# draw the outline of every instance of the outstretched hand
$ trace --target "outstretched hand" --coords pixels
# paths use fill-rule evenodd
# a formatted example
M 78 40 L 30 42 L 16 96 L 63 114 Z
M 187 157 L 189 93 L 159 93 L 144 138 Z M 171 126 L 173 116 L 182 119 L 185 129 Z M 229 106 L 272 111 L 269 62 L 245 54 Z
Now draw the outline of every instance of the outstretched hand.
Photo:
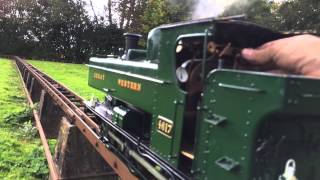
M 274 41 L 267 43 L 260 47 L 256 49 L 246 49 L 242 50 L 242 56 L 250 63 L 256 65 L 266 65 L 271 66 L 275 69 L 280 69 L 284 71 L 307 76 L 320 77 L 320 38 L 310 35 L 301 35 L 287 38 Z

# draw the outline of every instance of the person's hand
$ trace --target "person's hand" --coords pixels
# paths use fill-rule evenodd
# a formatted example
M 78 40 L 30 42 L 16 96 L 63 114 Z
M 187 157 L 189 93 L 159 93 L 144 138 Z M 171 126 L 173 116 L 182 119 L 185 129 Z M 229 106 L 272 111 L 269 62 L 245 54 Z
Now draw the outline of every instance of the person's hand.
M 287 72 L 309 76 L 320 77 L 320 38 L 310 35 L 300 35 L 295 37 L 286 38 L 270 42 L 262 46 L 257 49 L 243 49 L 241 53 L 244 58 L 250 63 L 256 65 L 264 65 L 271 66 L 275 69 L 280 69 Z

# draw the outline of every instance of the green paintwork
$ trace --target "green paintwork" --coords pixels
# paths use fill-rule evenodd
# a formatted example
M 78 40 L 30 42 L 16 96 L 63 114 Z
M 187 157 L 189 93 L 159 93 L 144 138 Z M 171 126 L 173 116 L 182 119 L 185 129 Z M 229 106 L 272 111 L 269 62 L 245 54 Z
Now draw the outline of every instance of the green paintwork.
M 318 155 L 319 149 L 317 143 L 320 137 L 316 130 L 320 128 L 316 121 L 320 115 L 319 107 L 320 89 L 320 81 L 298 77 L 279 76 L 254 72 L 227 70 L 216 70 L 210 72 L 204 82 L 204 90 L 196 121 L 195 150 L 195 158 L 192 163 L 191 177 L 198 179 L 217 179 L 238 180 L 259 179 L 267 180 L 276 179 L 283 172 L 286 161 L 291 158 L 295 159 L 297 163 L 297 179 L 320 179 L 319 171 L 313 169 L 319 169 L 320 160 Z M 152 115 L 150 148 L 174 166 L 178 167 L 182 133 L 183 121 L 185 110 L 186 93 L 180 87 L 175 74 L 176 66 L 175 51 L 177 42 L 182 38 L 193 37 L 204 37 L 206 30 L 213 26 L 212 18 L 195 22 L 161 26 L 152 30 L 149 34 L 148 39 L 147 50 L 132 51 L 132 61 L 110 58 L 91 58 L 89 66 L 89 85 L 107 93 L 112 96 L 147 112 Z M 298 141 L 286 144 L 288 148 L 271 151 L 271 155 L 261 156 L 256 153 L 259 140 L 272 135 L 279 139 L 284 133 L 288 138 L 305 137 Z M 165 136 L 157 131 L 157 124 L 159 115 L 173 121 L 173 127 L 172 138 Z M 135 83 L 141 84 L 141 92 L 119 86 L 119 80 L 124 80 Z M 300 143 L 313 145 L 310 149 L 296 148 Z M 94 78 L 94 73 L 104 75 L 104 80 L 98 80 Z M 297 130 L 300 122 L 307 133 Z M 122 125 L 122 118 L 117 117 L 115 121 Z M 300 152 L 308 152 L 308 157 Z M 137 59 L 145 56 L 146 52 L 146 59 Z M 232 165 L 224 163 L 229 161 Z M 308 134 L 313 138 L 307 138 Z M 291 128 L 295 130 L 287 130 Z
M 128 55 L 127 59 L 130 60 L 137 60 L 146 59 L 146 50 L 135 49 L 131 49 L 129 50 L 128 51 Z
M 204 92 L 203 110 L 200 117 L 201 121 L 197 131 L 196 158 L 193 170 L 197 179 L 213 179 L 244 180 L 258 178 L 259 177 L 265 180 L 277 179 L 279 175 L 283 173 L 286 161 L 291 158 L 296 159 L 297 167 L 296 175 L 298 179 L 320 179 L 320 173 L 314 169 L 319 168 L 320 161 L 319 152 L 319 147 L 320 133 L 318 132 L 320 125 L 319 121 L 320 115 L 319 107 L 320 89 L 320 81 L 315 79 L 308 79 L 300 77 L 294 77 L 278 76 L 267 74 L 227 70 L 211 72 L 206 81 L 206 88 Z M 267 163 L 257 162 L 255 156 L 257 137 L 262 130 L 264 123 L 275 124 L 271 130 L 274 136 L 281 135 L 292 136 L 296 138 L 291 144 L 287 146 L 286 152 L 275 154 L 268 158 Z M 228 171 L 218 166 L 215 162 L 222 157 L 229 157 L 240 164 L 233 170 Z M 227 120 L 217 125 L 212 124 L 209 120 L 213 120 L 212 115 L 213 114 L 223 117 Z M 299 139 L 299 128 L 305 127 L 303 136 L 311 136 Z M 260 169 L 264 170 L 264 173 L 268 172 L 270 177 L 255 174 Z M 307 143 L 311 146 L 312 142 L 313 149 L 303 148 Z
M 212 25 L 212 18 L 204 21 L 194 23 L 177 25 L 161 26 L 151 31 L 148 36 L 147 55 L 147 60 L 136 61 L 128 61 L 117 59 L 91 59 L 89 67 L 89 85 L 101 90 L 107 88 L 116 90 L 111 95 L 144 110 L 152 114 L 153 116 L 151 138 L 151 148 L 173 164 L 177 165 L 178 158 L 180 151 L 182 128 L 184 109 L 184 103 L 186 94 L 179 88 L 175 74 L 175 48 L 178 37 L 184 34 L 190 34 L 203 32 Z M 162 116 L 174 122 L 174 134 L 171 139 L 157 132 L 157 124 L 158 116 Z M 119 87 L 117 83 L 118 79 L 122 79 L 142 84 L 142 88 L 141 92 L 137 92 L 124 88 Z M 92 77 L 94 72 L 105 74 L 105 81 L 96 80 Z M 114 61 L 118 62 L 116 65 Z M 143 62 L 144 66 L 141 65 Z

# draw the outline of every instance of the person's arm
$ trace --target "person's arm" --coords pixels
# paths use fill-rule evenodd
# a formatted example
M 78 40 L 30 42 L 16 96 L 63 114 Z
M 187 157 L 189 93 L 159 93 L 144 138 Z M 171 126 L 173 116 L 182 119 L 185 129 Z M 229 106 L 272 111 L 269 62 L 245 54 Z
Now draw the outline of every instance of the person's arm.
M 301 35 L 292 37 L 278 40 L 270 42 L 262 46 L 257 49 L 246 49 L 242 50 L 242 55 L 249 63 L 257 65 L 266 65 L 266 64 L 274 66 L 275 69 L 281 69 L 285 71 L 308 76 L 319 77 L 320 79 L 320 38 L 315 36 L 309 35 Z

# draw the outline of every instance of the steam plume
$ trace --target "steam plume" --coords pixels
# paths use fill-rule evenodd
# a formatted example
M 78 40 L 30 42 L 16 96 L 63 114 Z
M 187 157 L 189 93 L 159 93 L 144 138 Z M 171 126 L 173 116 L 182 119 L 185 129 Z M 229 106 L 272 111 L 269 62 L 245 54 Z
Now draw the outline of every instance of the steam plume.
M 196 19 L 197 19 L 209 17 L 214 17 L 218 16 L 224 12 L 226 8 L 227 8 L 233 4 L 236 3 L 238 3 L 242 5 L 248 3 L 248 0 L 198 0 L 194 8 L 193 17 L 191 18 Z

